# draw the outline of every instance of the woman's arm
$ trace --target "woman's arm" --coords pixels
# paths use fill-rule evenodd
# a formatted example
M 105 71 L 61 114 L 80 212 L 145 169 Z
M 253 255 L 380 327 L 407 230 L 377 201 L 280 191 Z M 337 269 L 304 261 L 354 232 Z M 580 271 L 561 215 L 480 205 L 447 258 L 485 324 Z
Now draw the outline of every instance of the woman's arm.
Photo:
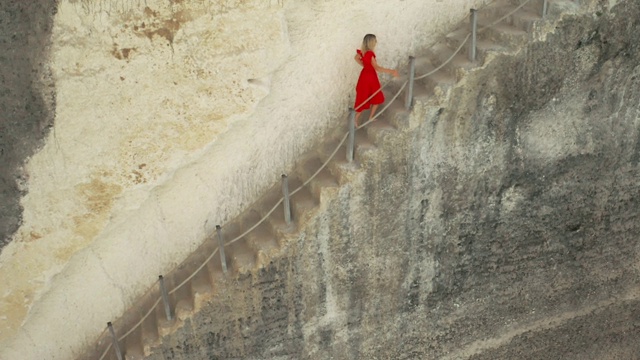
M 363 66 L 362 57 L 360 54 L 356 54 L 354 58 L 357 63 L 361 66 Z
M 376 59 L 374 58 L 372 58 L 372 65 L 377 72 L 383 72 L 388 73 L 395 77 L 398 77 L 399 75 L 397 71 L 398 70 L 384 68 L 378 65 Z

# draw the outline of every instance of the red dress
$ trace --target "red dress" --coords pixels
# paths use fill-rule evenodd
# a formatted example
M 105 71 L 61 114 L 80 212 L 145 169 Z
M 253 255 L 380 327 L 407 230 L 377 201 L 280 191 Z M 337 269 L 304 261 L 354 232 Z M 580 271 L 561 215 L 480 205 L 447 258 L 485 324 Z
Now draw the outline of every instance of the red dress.
M 368 51 L 363 55 L 360 49 L 356 51 L 361 57 L 363 65 L 356 87 L 356 98 L 354 107 L 357 112 L 361 112 L 364 110 L 369 109 L 371 105 L 375 105 L 382 104 L 385 100 L 383 92 L 380 90 L 381 86 L 378 76 L 372 64 L 372 59 L 376 57 L 374 51 Z

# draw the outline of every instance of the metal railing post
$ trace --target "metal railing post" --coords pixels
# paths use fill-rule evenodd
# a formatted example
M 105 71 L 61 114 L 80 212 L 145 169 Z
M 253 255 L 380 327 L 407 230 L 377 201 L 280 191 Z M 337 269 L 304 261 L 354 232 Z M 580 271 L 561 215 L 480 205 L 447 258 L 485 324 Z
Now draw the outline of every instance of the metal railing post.
M 109 331 L 112 337 L 113 344 L 114 350 L 116 353 L 118 360 L 123 360 L 123 355 L 119 345 L 117 337 L 113 328 L 113 326 L 111 322 L 107 323 Z
M 546 16 L 548 11 L 548 0 L 543 0 L 542 15 L 543 20 Z
M 227 266 L 224 248 L 224 241 L 220 225 L 216 225 L 216 229 L 218 241 L 219 250 L 221 262 L 222 269 L 224 274 L 226 275 L 227 271 Z
M 415 79 L 415 59 L 412 55 L 409 58 L 409 70 L 408 87 L 405 102 L 405 109 L 409 111 L 413 103 L 414 77 Z
M 470 21 L 471 25 L 471 39 L 469 55 L 469 59 L 472 63 L 476 61 L 477 53 L 477 9 L 470 9 L 471 15 Z
M 167 290 L 165 286 L 164 279 L 162 275 L 159 275 L 159 281 L 161 293 L 161 297 L 162 297 L 166 317 L 168 321 L 172 321 L 173 318 L 170 304 Z
M 287 175 L 283 174 L 282 175 L 282 185 L 284 212 L 285 223 L 288 225 L 292 224 L 291 223 L 291 213 L 290 200 L 288 183 L 288 179 Z
M 355 142 L 355 108 L 349 108 L 348 133 L 347 153 L 346 156 L 347 160 L 350 164 L 354 158 Z

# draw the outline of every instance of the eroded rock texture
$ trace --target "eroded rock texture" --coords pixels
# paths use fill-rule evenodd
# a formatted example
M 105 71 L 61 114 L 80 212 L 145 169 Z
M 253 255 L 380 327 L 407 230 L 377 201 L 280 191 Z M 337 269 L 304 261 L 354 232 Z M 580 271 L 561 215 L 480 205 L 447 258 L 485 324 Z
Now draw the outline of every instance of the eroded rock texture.
M 381 139 L 382 149 L 359 155 L 366 173 L 350 173 L 350 185 L 324 195 L 321 209 L 302 236 L 293 240 L 281 259 L 259 273 L 220 285 L 217 296 L 175 334 L 166 337 L 151 359 L 565 359 L 632 359 L 640 357 L 640 253 L 639 168 L 640 150 L 640 51 L 635 37 L 640 31 L 640 3 L 630 0 L 586 16 L 566 17 L 544 41 L 535 41 L 516 54 L 498 56 L 483 69 L 469 74 L 442 109 L 424 107 L 428 114 L 414 130 Z
M 0 5 L 0 249 L 6 245 L 20 224 L 22 211 L 19 198 L 25 193 L 28 176 L 22 169 L 22 165 L 42 144 L 44 138 L 53 123 L 55 107 L 55 93 L 49 65 L 49 49 L 52 25 L 57 6 L 57 1 L 35 1 L 1 0 Z

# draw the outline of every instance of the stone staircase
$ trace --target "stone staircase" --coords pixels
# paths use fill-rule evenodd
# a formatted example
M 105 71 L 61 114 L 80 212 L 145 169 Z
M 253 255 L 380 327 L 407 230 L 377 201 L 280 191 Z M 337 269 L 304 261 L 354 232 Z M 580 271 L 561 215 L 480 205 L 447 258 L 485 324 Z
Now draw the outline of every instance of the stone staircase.
M 346 144 L 342 145 L 328 165 L 307 185 L 291 197 L 292 225 L 285 224 L 283 204 L 279 204 L 276 209 L 266 220 L 245 236 L 226 246 L 224 250 L 228 271 L 226 275 L 223 271 L 219 253 L 215 254 L 197 273 L 178 290 L 169 295 L 174 317 L 169 321 L 165 315 L 159 287 L 155 286 L 114 324 L 117 336 L 121 337 L 150 312 L 144 321 L 119 344 L 125 359 L 142 359 L 167 335 L 181 326 L 183 320 L 199 309 L 200 305 L 218 294 L 218 284 L 234 278 L 248 276 L 262 268 L 269 266 L 271 259 L 282 256 L 288 240 L 296 235 L 323 202 L 324 189 L 339 187 L 348 181 L 346 173 L 358 171 L 367 152 L 379 149 L 387 137 L 393 137 L 395 132 L 409 127 L 409 114 L 404 107 L 404 98 L 400 95 L 376 121 L 356 132 L 355 158 L 353 164 L 345 160 Z M 437 107 L 438 99 L 447 94 L 468 72 L 483 66 L 491 53 L 507 53 L 515 51 L 530 39 L 538 24 L 544 21 L 541 16 L 543 0 L 533 0 L 498 24 L 478 32 L 477 62 L 468 61 L 467 46 L 446 65 L 432 75 L 417 82 L 414 86 L 414 103 L 420 102 Z M 282 196 L 281 184 L 278 183 L 236 219 L 222 228 L 224 239 L 228 242 L 247 231 L 272 209 Z M 452 56 L 470 31 L 467 20 L 458 29 L 446 35 L 445 39 L 416 56 L 416 76 L 421 75 L 433 70 Z M 336 130 L 336 136 L 302 159 L 293 174 L 288 175 L 289 189 L 296 189 L 308 179 L 327 161 L 346 131 L 346 126 Z M 217 247 L 216 234 L 212 234 L 191 256 L 164 278 L 169 291 L 184 281 L 200 267 Z M 514 10 L 523 0 L 500 0 L 478 11 L 478 20 L 480 29 Z M 547 19 L 555 19 L 561 14 L 579 10 L 579 2 L 570 0 L 549 0 Z M 98 360 L 112 340 L 106 331 L 95 346 L 85 358 Z M 392 84 L 384 90 L 389 100 L 399 88 L 399 84 Z M 118 360 L 112 345 L 104 359 Z

